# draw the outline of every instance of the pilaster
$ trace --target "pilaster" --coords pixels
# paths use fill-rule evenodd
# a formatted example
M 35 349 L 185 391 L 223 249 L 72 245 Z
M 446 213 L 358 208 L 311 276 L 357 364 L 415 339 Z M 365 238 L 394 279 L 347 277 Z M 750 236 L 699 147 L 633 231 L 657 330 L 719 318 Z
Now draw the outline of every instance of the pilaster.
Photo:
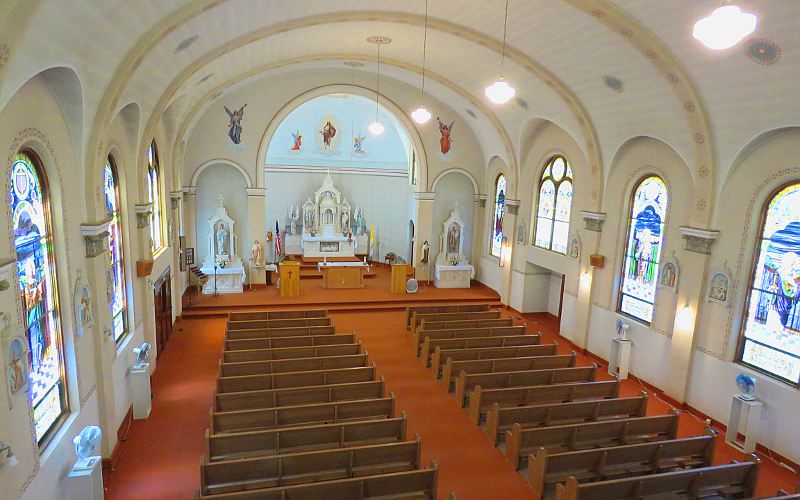
M 244 242 L 240 246 L 240 255 L 247 268 L 246 271 L 248 283 L 261 284 L 266 282 L 264 267 L 263 269 L 264 262 L 260 263 L 262 267 L 258 268 L 252 266 L 250 254 L 250 249 L 255 241 L 259 240 L 265 250 L 265 258 L 267 245 L 266 238 L 266 200 L 267 188 L 247 188 L 248 232 L 250 239 Z
M 485 235 L 485 228 L 486 224 L 484 224 L 486 200 L 487 196 L 484 194 L 475 194 L 473 197 L 473 226 L 471 252 L 471 263 L 476 267 L 479 265 L 483 249 L 483 243 Z
M 416 216 L 416 247 L 414 253 L 414 260 L 413 264 L 416 269 L 416 275 L 418 280 L 430 280 L 433 274 L 432 272 L 434 264 L 433 260 L 435 256 L 429 255 L 428 264 L 420 264 L 419 260 L 422 256 L 422 245 L 426 240 L 430 244 L 434 241 L 433 226 L 433 208 L 436 192 L 415 192 Z

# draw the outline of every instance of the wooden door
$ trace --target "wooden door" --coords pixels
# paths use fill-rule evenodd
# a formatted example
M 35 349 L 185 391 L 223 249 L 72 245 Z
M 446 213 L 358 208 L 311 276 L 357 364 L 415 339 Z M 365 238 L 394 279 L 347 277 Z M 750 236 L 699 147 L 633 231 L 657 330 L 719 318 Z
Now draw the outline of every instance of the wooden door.
M 169 267 L 158 279 L 154 286 L 154 302 L 157 354 L 158 357 L 165 348 L 172 332 L 171 278 Z

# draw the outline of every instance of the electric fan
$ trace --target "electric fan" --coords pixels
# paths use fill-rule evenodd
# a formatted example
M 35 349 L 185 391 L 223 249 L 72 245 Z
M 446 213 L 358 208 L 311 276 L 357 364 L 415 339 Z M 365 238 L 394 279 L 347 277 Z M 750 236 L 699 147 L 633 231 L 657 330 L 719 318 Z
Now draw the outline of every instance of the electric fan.
M 102 431 L 100 427 L 96 426 L 87 426 L 73 439 L 76 455 L 81 459 L 87 459 L 95 455 L 99 447 L 102 435 Z
M 631 325 L 625 324 L 622 320 L 618 318 L 616 324 L 617 335 L 618 339 L 623 340 L 628 340 L 627 332 Z
M 752 401 L 756 400 L 755 394 L 756 379 L 744 373 L 739 373 L 736 378 L 736 384 L 741 393 L 738 397 L 743 400 L 748 401 Z
M 141 365 L 149 362 L 150 357 L 151 345 L 145 341 L 140 347 L 131 349 L 133 353 L 136 357 L 136 364 Z
M 417 280 L 413 278 L 412 278 L 407 281 L 406 290 L 407 293 L 416 293 L 418 290 L 419 285 L 418 284 Z

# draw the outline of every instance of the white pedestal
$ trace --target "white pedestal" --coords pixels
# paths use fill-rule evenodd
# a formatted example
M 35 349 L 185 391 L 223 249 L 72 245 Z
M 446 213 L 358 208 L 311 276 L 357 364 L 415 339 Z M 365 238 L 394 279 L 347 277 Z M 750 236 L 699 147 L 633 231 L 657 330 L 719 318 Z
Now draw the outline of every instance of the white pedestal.
M 234 267 L 216 268 L 216 289 L 219 294 L 228 293 L 243 293 L 244 268 L 240 266 Z M 204 267 L 200 270 L 210 277 L 203 289 L 203 294 L 213 294 L 215 287 L 215 272 L 213 267 Z
M 435 275 L 434 286 L 438 288 L 470 288 L 470 281 L 474 273 L 474 267 L 471 265 L 445 265 L 437 264 L 435 268 Z
M 104 493 L 102 475 L 102 459 L 99 455 L 85 459 L 79 459 L 73 466 L 68 476 L 70 496 L 72 499 L 89 500 L 100 500 L 104 499 Z
M 612 341 L 611 352 L 609 362 L 608 373 L 612 375 L 617 375 L 620 381 L 628 378 L 628 375 L 632 341 L 628 339 L 613 338 Z
M 756 400 L 743 400 L 740 395 L 736 394 L 732 398 L 730 413 L 728 421 L 725 442 L 730 445 L 746 453 L 751 453 L 755 451 L 757 441 L 760 435 L 760 419 L 763 406 L 763 402 Z M 743 413 L 745 413 L 745 425 L 742 432 L 745 436 L 745 442 L 740 442 L 737 438 Z
M 152 408 L 151 389 L 149 367 L 149 363 L 138 365 L 134 365 L 130 371 L 132 396 L 133 416 L 134 419 L 144 419 L 148 418 Z

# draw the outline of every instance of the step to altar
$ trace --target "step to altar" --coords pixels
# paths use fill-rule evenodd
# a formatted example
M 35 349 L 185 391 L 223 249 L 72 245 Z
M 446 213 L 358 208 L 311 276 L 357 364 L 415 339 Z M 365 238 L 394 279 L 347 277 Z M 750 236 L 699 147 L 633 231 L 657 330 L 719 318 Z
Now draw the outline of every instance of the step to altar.
M 326 260 L 329 262 L 362 262 L 363 260 L 356 257 L 334 257 L 328 258 L 306 257 L 300 255 L 294 256 L 295 260 L 300 263 L 300 279 L 322 279 L 323 274 L 318 268 L 318 263 Z M 364 278 L 368 279 L 377 277 L 374 269 L 364 271 Z

